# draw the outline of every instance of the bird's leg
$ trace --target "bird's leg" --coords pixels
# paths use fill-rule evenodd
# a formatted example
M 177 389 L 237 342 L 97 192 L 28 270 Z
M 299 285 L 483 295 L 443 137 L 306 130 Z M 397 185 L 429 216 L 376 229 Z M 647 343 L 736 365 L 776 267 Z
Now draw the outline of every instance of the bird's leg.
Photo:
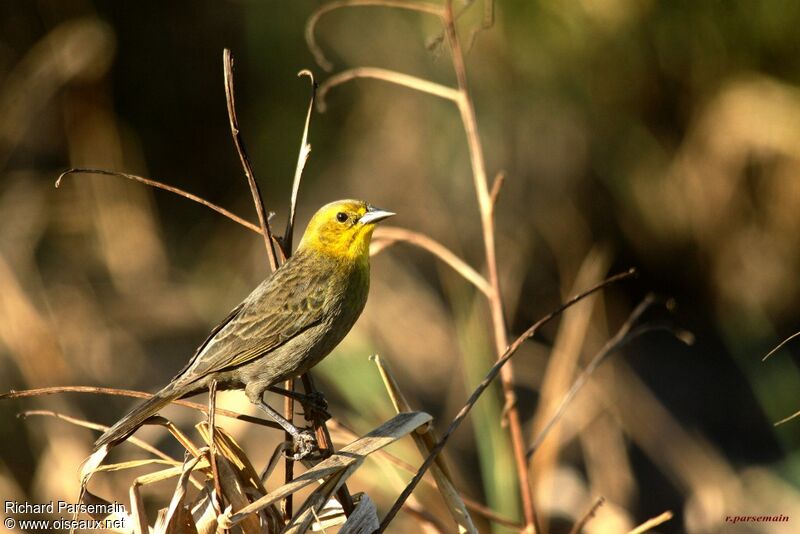
M 314 432 L 307 429 L 301 430 L 288 421 L 268 404 L 264 400 L 264 392 L 268 389 L 265 387 L 259 387 L 252 383 L 245 388 L 245 393 L 251 402 L 266 412 L 267 416 L 281 426 L 292 438 L 292 448 L 294 451 L 293 460 L 301 460 L 314 452 L 319 450 Z
M 315 391 L 309 394 L 304 394 L 275 386 L 270 386 L 268 390 L 296 400 L 302 404 L 305 414 L 307 420 L 312 420 L 314 415 L 318 415 L 325 422 L 333 416 L 328 412 L 328 404 L 324 396 L 321 392 Z

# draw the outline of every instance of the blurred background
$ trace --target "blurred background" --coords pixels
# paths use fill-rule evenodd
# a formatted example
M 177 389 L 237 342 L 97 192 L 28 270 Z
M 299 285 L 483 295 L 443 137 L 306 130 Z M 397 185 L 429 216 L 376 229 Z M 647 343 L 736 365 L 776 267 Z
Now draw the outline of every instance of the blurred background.
M 676 310 L 646 315 L 692 331 L 697 341 L 688 348 L 666 333 L 648 334 L 615 355 L 596 373 L 534 457 L 531 469 L 537 508 L 549 532 L 564 532 L 602 495 L 607 499 L 585 532 L 622 532 L 667 509 L 676 515 L 657 532 L 729 532 L 726 515 L 787 515 L 791 522 L 737 525 L 735 532 L 793 532 L 800 520 L 800 420 L 772 426 L 800 408 L 800 341 L 762 362 L 764 354 L 800 327 L 800 59 L 797 52 L 800 3 L 787 1 L 714 2 L 626 0 L 498 3 L 494 26 L 476 35 L 466 62 L 489 173 L 507 172 L 497 207 L 498 254 L 509 330 L 516 335 L 572 294 L 633 265 L 641 275 L 577 306 L 513 358 L 524 430 L 532 440 L 576 375 L 648 291 L 676 299 Z M 237 109 L 246 145 L 276 228 L 283 229 L 309 90 L 297 72 L 308 67 L 325 80 L 303 41 L 305 21 L 322 2 L 251 1 L 142 3 L 78 0 L 8 0 L 0 3 L 0 390 L 66 385 L 94 385 L 155 391 L 179 369 L 210 329 L 269 272 L 261 238 L 215 213 L 171 194 L 112 177 L 74 175 L 56 191 L 53 181 L 64 168 L 84 166 L 136 173 L 176 185 L 255 221 L 250 195 L 229 134 L 222 78 L 222 48 L 230 47 L 236 59 Z M 392 223 L 429 234 L 481 271 L 483 259 L 480 225 L 463 129 L 452 103 L 378 81 L 358 80 L 332 90 L 326 114 L 314 113 L 310 136 L 312 151 L 300 192 L 298 232 L 319 205 L 337 198 L 357 197 L 399 213 Z M 335 416 L 362 434 L 394 413 L 369 354 L 378 353 L 391 365 L 415 408 L 430 412 L 443 430 L 494 360 L 487 310 L 480 294 L 429 254 L 400 243 L 373 257 L 371 298 L 362 318 L 343 344 L 313 373 Z M 4 500 L 75 500 L 78 467 L 97 433 L 48 417 L 16 418 L 20 411 L 42 408 L 110 425 L 134 402 L 120 397 L 63 394 L 0 403 L 0 494 Z M 441 33 L 437 19 L 399 10 L 360 8 L 333 12 L 321 20 L 316 35 L 337 70 L 363 65 L 394 69 L 449 85 L 455 84 L 448 48 L 427 47 Z M 517 522 L 521 516 L 507 431 L 500 427 L 501 393 L 490 389 L 446 449 L 459 489 Z M 367 491 L 384 513 L 410 476 L 371 459 L 349 483 L 352 491 Z M 260 468 L 282 436 L 266 429 L 223 421 Z M 92 492 L 123 502 L 139 470 L 94 477 Z M 423 485 L 415 495 L 447 529 L 452 525 L 436 491 Z M 146 427 L 136 434 L 176 455 L 181 448 L 160 428 Z M 482 22 L 483 6 L 476 1 L 458 21 L 465 41 Z M 146 487 L 146 503 L 155 509 L 166 506 L 174 480 Z M 172 407 L 164 412 L 189 432 L 199 415 Z M 422 461 L 409 439 L 391 449 L 414 466 Z M 222 393 L 223 406 L 254 413 L 241 393 Z M 418 530 L 413 517 L 400 513 L 396 532 Z M 122 445 L 114 458 L 142 458 L 142 451 Z M 482 531 L 509 532 L 475 515 Z

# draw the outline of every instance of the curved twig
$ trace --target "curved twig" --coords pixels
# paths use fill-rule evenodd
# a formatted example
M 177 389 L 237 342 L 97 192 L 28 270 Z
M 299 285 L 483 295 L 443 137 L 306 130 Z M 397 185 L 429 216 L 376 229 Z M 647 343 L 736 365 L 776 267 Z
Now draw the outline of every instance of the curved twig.
M 558 407 L 542 429 L 533 440 L 526 453 L 527 461 L 531 458 L 552 428 L 564 414 L 567 407 L 590 377 L 609 355 L 617 351 L 634 339 L 645 333 L 657 330 L 665 330 L 674 334 L 676 338 L 689 344 L 693 339 L 691 334 L 676 330 L 668 326 L 656 323 L 633 329 L 634 325 L 648 308 L 656 302 L 656 298 L 649 294 L 635 309 L 613 337 L 609 339 L 601 349 L 575 379 L 572 385 L 562 399 Z
M 15 390 L 0 394 L 0 400 L 30 397 L 68 392 L 99 394 L 147 399 L 151 398 L 153 394 L 137 391 L 103 387 L 85 386 L 57 386 L 32 389 L 19 391 Z M 216 413 L 224 417 L 236 419 L 276 429 L 282 429 L 277 423 L 257 417 L 241 414 L 228 410 L 217 408 Z M 208 407 L 203 404 L 182 400 L 174 400 L 170 403 L 186 407 L 208 414 Z
M 586 525 L 595 515 L 598 510 L 605 502 L 605 498 L 601 495 L 594 503 L 590 509 L 574 524 L 569 534 L 581 534 L 582 530 Z
M 323 113 L 326 109 L 326 95 L 334 87 L 355 79 L 366 78 L 381 80 L 446 99 L 457 103 L 461 95 L 456 89 L 424 79 L 392 70 L 375 67 L 357 67 L 342 71 L 328 78 L 320 84 L 318 98 L 318 109 Z
M 384 532 L 403 504 L 413 491 L 437 456 L 443 449 L 452 433 L 458 428 L 485 390 L 497 376 L 502 368 L 518 350 L 526 340 L 532 337 L 547 323 L 559 315 L 566 309 L 595 292 L 615 282 L 634 276 L 635 270 L 631 269 L 625 272 L 615 275 L 603 281 L 589 289 L 573 297 L 535 323 L 512 342 L 488 372 L 450 424 L 439 441 L 421 465 L 412 479 L 398 498 L 381 522 L 379 532 Z
M 312 113 L 315 101 L 317 85 L 312 72 L 306 69 L 299 71 L 298 76 L 309 76 L 311 84 L 311 94 L 304 126 L 303 134 L 301 140 L 301 144 L 294 176 L 290 204 L 289 215 L 287 219 L 287 224 L 282 243 L 282 247 L 284 252 L 284 256 L 288 258 L 291 254 L 294 224 L 296 212 L 296 205 L 302 173 L 311 151 L 311 146 L 308 142 L 308 135 Z
M 66 176 L 72 174 L 94 174 L 121 177 L 173 193 L 193 201 L 211 209 L 252 231 L 260 234 L 261 230 L 258 226 L 221 207 L 193 194 L 179 188 L 162 183 L 155 180 L 132 174 L 108 170 L 88 168 L 70 168 L 60 174 L 55 183 L 56 188 L 60 187 L 62 179 Z
M 783 347 L 789 342 L 800 335 L 800 331 L 799 331 L 785 339 L 774 348 L 761 359 L 764 361 Z
M 50 410 L 30 410 L 19 413 L 19 417 L 25 418 L 32 416 L 50 416 L 81 427 L 102 432 L 108 431 L 109 427 Z M 130 443 L 168 462 L 173 465 L 180 465 L 179 461 L 133 435 L 126 440 Z
M 438 5 L 430 3 L 413 3 L 403 0 L 338 0 L 323 5 L 313 12 L 306 23 L 305 34 L 306 42 L 318 65 L 328 72 L 332 70 L 333 65 L 325 56 L 321 48 L 316 41 L 315 32 L 316 26 L 320 18 L 324 15 L 335 10 L 348 7 L 383 7 L 403 9 L 429 14 L 442 18 L 444 14 L 443 9 Z
M 491 287 L 486 279 L 463 260 L 440 243 L 422 233 L 398 227 L 384 226 L 376 229 L 374 235 L 375 239 L 387 241 L 379 250 L 383 250 L 389 245 L 399 242 L 404 242 L 421 248 L 429 252 L 451 267 L 465 279 L 471 283 L 488 297 L 491 293 Z

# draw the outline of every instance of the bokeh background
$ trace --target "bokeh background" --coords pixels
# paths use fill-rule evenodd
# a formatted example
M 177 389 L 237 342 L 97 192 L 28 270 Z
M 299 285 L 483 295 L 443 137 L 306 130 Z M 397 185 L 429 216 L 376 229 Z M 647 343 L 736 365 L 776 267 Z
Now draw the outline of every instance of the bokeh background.
M 800 421 L 772 424 L 800 409 L 800 342 L 761 362 L 764 353 L 800 327 L 800 111 L 799 3 L 788 1 L 713 2 L 628 0 L 499 2 L 493 27 L 477 34 L 466 61 L 489 173 L 504 170 L 507 177 L 497 208 L 498 249 L 507 318 L 512 334 L 521 331 L 570 295 L 617 271 L 636 265 L 641 275 L 579 306 L 514 357 L 524 430 L 532 437 L 570 383 L 641 298 L 650 291 L 676 299 L 676 310 L 646 316 L 693 331 L 697 341 L 689 348 L 662 332 L 635 341 L 601 367 L 531 463 L 537 506 L 550 532 L 563 532 L 601 495 L 607 499 L 586 532 L 621 532 L 667 509 L 676 513 L 658 532 L 731 532 L 726 514 L 787 515 L 791 522 L 739 525 L 735 532 L 793 532 L 800 522 Z M 0 390 L 63 385 L 98 385 L 154 391 L 173 375 L 208 331 L 268 273 L 262 239 L 213 212 L 173 195 L 107 176 L 72 176 L 56 191 L 53 181 L 68 166 L 87 166 L 138 173 L 184 188 L 251 219 L 256 217 L 229 133 L 222 80 L 222 48 L 230 47 L 236 59 L 237 106 L 245 141 L 276 228 L 283 229 L 309 90 L 296 73 L 306 67 L 325 79 L 303 41 L 304 24 L 319 2 L 254 1 L 142 3 L 78 0 L 0 2 Z M 299 229 L 321 203 L 340 198 L 359 197 L 399 213 L 392 223 L 429 234 L 481 270 L 482 244 L 464 134 L 453 104 L 378 81 L 357 81 L 332 90 L 326 114 L 314 114 L 310 138 L 313 148 L 299 197 Z M 413 405 L 433 414 L 443 429 L 493 361 L 486 305 L 469 285 L 423 251 L 399 243 L 374 257 L 370 303 L 352 334 L 314 373 L 336 416 L 363 434 L 393 414 L 370 354 L 379 353 L 391 364 Z M 132 403 L 120 398 L 67 394 L 0 403 L 0 494 L 3 500 L 74 500 L 77 468 L 97 434 L 48 417 L 16 418 L 18 411 L 43 408 L 109 425 Z M 335 12 L 321 20 L 317 36 L 336 69 L 365 65 L 395 69 L 449 85 L 455 83 L 447 49 L 426 46 L 441 32 L 436 20 L 405 11 L 363 8 Z M 498 423 L 502 404 L 498 388 L 488 391 L 447 449 L 458 486 L 467 495 L 516 520 L 520 514 L 507 433 Z M 410 475 L 370 460 L 349 485 L 355 491 L 367 491 L 385 512 Z M 277 432 L 225 421 L 259 467 L 281 437 Z M 138 471 L 95 477 L 93 492 L 123 501 Z M 451 524 L 435 491 L 422 486 L 418 500 L 449 529 Z M 180 449 L 162 429 L 147 427 L 137 434 L 174 454 Z M 458 21 L 465 39 L 481 22 L 484 8 L 478 1 Z M 165 506 L 174 482 L 147 487 L 147 503 L 154 509 Z M 173 407 L 165 412 L 188 431 L 198 415 Z M 220 402 L 237 410 L 252 411 L 241 393 L 223 393 Z M 392 449 L 411 463 L 422 461 L 409 441 Z M 421 529 L 412 517 L 401 513 L 396 532 Z M 121 446 L 117 458 L 141 457 L 141 451 Z

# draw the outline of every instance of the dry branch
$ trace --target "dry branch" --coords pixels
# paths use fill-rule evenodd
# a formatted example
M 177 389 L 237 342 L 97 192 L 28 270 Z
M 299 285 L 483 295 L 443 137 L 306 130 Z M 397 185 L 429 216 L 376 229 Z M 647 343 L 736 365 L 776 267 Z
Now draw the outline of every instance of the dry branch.
M 66 176 L 72 174 L 94 174 L 120 177 L 135 181 L 176 194 L 200 204 L 213 210 L 231 220 L 257 233 L 261 233 L 260 228 L 256 225 L 219 206 L 208 201 L 198 196 L 176 187 L 165 184 L 155 180 L 128 173 L 98 169 L 84 168 L 72 168 L 60 174 L 55 183 L 56 188 L 60 187 L 62 179 Z
M 391 83 L 446 99 L 457 103 L 461 95 L 458 90 L 420 78 L 392 70 L 373 67 L 357 67 L 340 72 L 326 79 L 319 87 L 318 109 L 323 113 L 326 109 L 326 98 L 329 91 L 333 88 L 349 81 L 361 78 L 375 79 Z
M 68 392 L 103 394 L 147 399 L 151 398 L 153 394 L 137 391 L 112 388 L 88 386 L 57 386 L 24 390 L 12 390 L 6 393 L 0 394 L 0 399 L 12 399 Z M 277 429 L 281 428 L 277 423 L 257 417 L 240 414 L 232 411 L 218 408 L 215 412 L 222 416 Z M 182 400 L 172 400 L 171 404 L 187 407 L 208 414 L 208 407 L 203 404 Z
M 292 494 L 320 479 L 326 478 L 337 474 L 350 465 L 397 440 L 430 421 L 431 416 L 423 412 L 401 413 L 359 439 L 342 448 L 327 459 L 321 462 L 298 477 L 292 482 L 274 490 L 268 495 L 259 499 L 251 504 L 229 516 L 230 525 L 238 523 L 247 514 L 261 509 L 280 500 L 287 495 Z
M 800 331 L 793 334 L 781 342 L 762 358 L 762 361 L 766 361 L 769 357 L 778 351 L 788 343 L 792 340 L 799 336 L 800 336 Z
M 228 114 L 232 137 L 244 171 L 246 175 L 256 209 L 268 256 L 270 266 L 273 272 L 278 268 L 278 259 L 272 244 L 272 235 L 266 214 L 261 194 L 245 149 L 239 126 L 235 105 L 235 98 L 233 76 L 233 59 L 229 49 L 224 49 L 223 54 L 225 91 Z
M 331 71 L 333 66 L 331 62 L 327 60 L 321 48 L 316 41 L 315 30 L 320 18 L 327 13 L 338 9 L 350 7 L 384 7 L 411 10 L 436 16 L 442 19 L 443 13 L 441 6 L 432 3 L 416 2 L 409 2 L 405 0 L 339 0 L 327 3 L 316 9 L 309 18 L 306 25 L 305 36 L 308 47 L 320 67 L 327 71 Z
M 672 519 L 673 515 L 672 511 L 666 511 L 659 515 L 650 519 L 641 524 L 635 528 L 629 531 L 627 534 L 641 534 L 650 530 L 661 524 L 662 524 Z
M 465 505 L 453 483 L 451 475 L 443 454 L 437 455 L 431 470 L 439 490 L 451 515 L 458 526 L 458 533 L 464 533 L 477 534 L 477 530 L 467 510 Z M 371 358 L 376 364 L 396 411 L 403 412 L 411 411 L 411 407 L 402 392 L 391 370 L 377 354 Z M 439 437 L 431 425 L 423 432 L 413 432 L 412 436 L 421 454 L 425 457 L 429 456 L 439 441 Z
M 491 293 L 491 287 L 486 279 L 463 260 L 440 243 L 424 234 L 403 228 L 389 226 L 385 226 L 376 229 L 374 233 L 374 239 L 378 241 L 382 250 L 394 243 L 401 242 L 413 245 L 429 252 L 449 266 L 465 279 L 471 283 L 488 297 Z
M 582 299 L 614 282 L 633 276 L 636 272 L 632 269 L 626 272 L 615 275 L 609 278 L 580 294 L 573 297 L 553 311 L 535 323 L 512 343 L 493 366 L 452 421 L 442 437 L 417 471 L 414 476 L 382 521 L 380 532 L 384 531 L 440 452 L 441 452 L 452 434 L 466 417 L 481 395 L 499 373 L 503 366 L 516 352 L 525 341 L 535 335 L 541 327 L 560 314 L 566 309 Z
M 18 414 L 23 418 L 31 416 L 49 416 L 86 428 L 103 432 L 110 428 L 107 426 L 94 423 L 49 410 L 30 410 Z M 170 462 L 176 465 L 180 465 L 177 460 L 166 454 L 144 441 L 132 436 L 128 441 L 132 444 L 156 456 L 162 460 Z
M 570 388 L 563 397 L 558 407 L 541 430 L 533 440 L 526 454 L 527 458 L 531 458 L 549 432 L 565 413 L 567 407 L 572 400 L 598 366 L 604 361 L 608 355 L 617 350 L 625 343 L 630 340 L 629 333 L 634 324 L 641 316 L 655 301 L 653 296 L 648 295 L 634 310 L 613 337 L 609 339 L 603 347 L 596 354 L 582 372 L 578 375 Z
M 571 530 L 570 529 L 570 534 L 580 534 L 585 526 L 595 515 L 597 511 L 605 502 L 605 498 L 601 496 L 596 500 L 592 506 L 582 518 L 574 524 Z

